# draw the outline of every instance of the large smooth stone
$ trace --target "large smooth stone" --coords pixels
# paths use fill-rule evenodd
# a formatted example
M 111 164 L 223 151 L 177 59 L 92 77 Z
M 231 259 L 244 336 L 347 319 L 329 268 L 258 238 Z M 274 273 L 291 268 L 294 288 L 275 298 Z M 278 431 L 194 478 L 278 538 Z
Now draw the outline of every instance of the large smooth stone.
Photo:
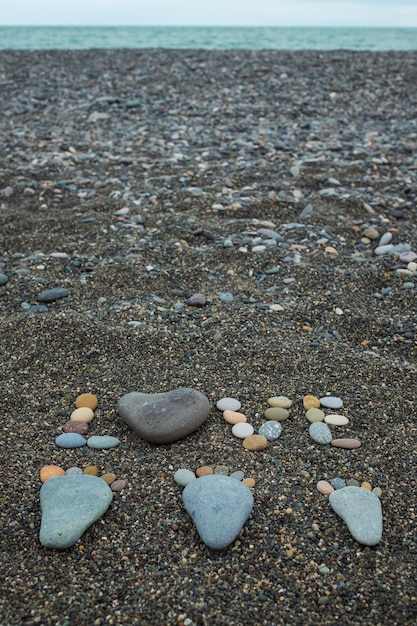
M 199 391 L 189 388 L 179 388 L 168 392 L 149 394 L 138 392 L 131 392 L 121 397 L 118 403 L 118 412 L 127 424 L 143 439 L 151 443 L 163 444 L 179 440 L 194 431 L 206 420 L 211 408 L 207 397 Z
M 370 546 L 378 544 L 382 537 L 382 510 L 380 500 L 374 493 L 356 486 L 348 486 L 341 489 L 336 490 L 330 494 L 329 501 L 332 508 L 343 520 L 346 524 L 351 534 L 355 540 L 362 544 Z
M 76 475 L 55 476 L 43 484 L 40 493 L 40 499 L 42 514 L 41 525 L 39 537 L 42 545 L 49 548 L 56 548 L 61 549 L 70 547 L 81 537 L 85 530 L 104 514 L 112 501 L 113 495 L 108 485 L 102 479 L 89 475 Z
M 250 489 L 237 480 L 228 476 L 214 474 L 201 477 L 190 482 L 185 488 L 182 495 L 186 510 L 194 521 L 198 532 L 203 542 L 210 548 L 216 550 L 223 550 L 233 542 L 239 534 L 251 512 L 254 501 Z

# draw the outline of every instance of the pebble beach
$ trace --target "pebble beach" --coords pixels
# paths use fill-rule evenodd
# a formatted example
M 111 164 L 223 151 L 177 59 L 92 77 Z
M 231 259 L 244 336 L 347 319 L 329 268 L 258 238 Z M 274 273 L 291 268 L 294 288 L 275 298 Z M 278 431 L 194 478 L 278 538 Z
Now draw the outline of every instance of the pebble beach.
M 416 364 L 417 196 L 417 52 L 144 50 L 0 51 L 0 283 L 1 497 L 0 626 L 159 625 L 175 626 L 414 625 L 417 613 L 416 556 Z M 52 549 L 39 542 L 41 470 L 49 466 L 106 477 L 110 506 L 70 548 Z M 201 539 L 182 499 L 184 486 L 173 478 L 180 469 L 195 473 L 202 467 L 242 479 L 254 505 L 237 538 L 226 549 L 212 550 Z M 185 386 L 206 395 L 211 409 L 201 426 L 177 441 L 159 444 L 141 439 L 118 414 L 118 400 L 127 393 L 160 394 Z M 382 505 L 383 533 L 376 546 L 359 544 L 329 503 L 335 485 L 372 489 Z M 82 427 L 66 426 L 83 393 L 99 400 Z M 306 405 L 307 397 L 344 400 Z M 239 403 L 224 405 L 228 420 L 216 404 L 226 397 Z M 257 438 L 252 446 L 241 445 L 247 435 Z

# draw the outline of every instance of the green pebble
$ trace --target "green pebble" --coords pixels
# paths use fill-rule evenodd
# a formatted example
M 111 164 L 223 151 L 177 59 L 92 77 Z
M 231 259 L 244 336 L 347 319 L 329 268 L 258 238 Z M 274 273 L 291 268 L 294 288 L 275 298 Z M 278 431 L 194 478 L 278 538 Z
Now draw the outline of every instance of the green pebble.
M 312 423 L 317 422 L 321 422 L 324 420 L 325 414 L 323 411 L 317 408 L 310 408 L 306 413 L 306 417 L 309 422 Z
M 271 407 L 267 409 L 266 409 L 264 413 L 265 416 L 268 420 L 283 421 L 288 418 L 290 412 L 286 409 L 281 407 Z

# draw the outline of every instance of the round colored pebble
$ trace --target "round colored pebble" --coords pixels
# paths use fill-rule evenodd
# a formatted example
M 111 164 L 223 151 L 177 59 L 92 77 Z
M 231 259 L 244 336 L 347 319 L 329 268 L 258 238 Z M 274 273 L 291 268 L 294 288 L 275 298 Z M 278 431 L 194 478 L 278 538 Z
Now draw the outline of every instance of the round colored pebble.
M 361 483 L 360 487 L 369 491 L 372 491 L 372 487 L 370 483 L 365 481 Z
M 207 466 L 202 466 L 197 469 L 196 472 L 197 477 L 199 477 L 213 474 L 214 472 L 213 468 L 209 466 L 205 465 Z
M 332 409 L 338 409 L 342 407 L 343 406 L 343 402 L 340 398 L 332 396 L 326 396 L 321 398 L 320 399 L 320 404 L 324 407 Z
M 220 399 L 216 404 L 217 408 L 221 411 L 231 410 L 232 411 L 238 411 L 241 407 L 241 405 L 240 401 L 234 398 L 228 397 L 227 397 Z
M 76 408 L 71 414 L 70 419 L 72 421 L 82 421 L 87 423 L 91 422 L 94 417 L 94 413 L 93 410 L 87 407 Z
M 88 425 L 86 422 L 78 421 L 72 421 L 70 420 L 65 424 L 63 428 L 64 432 L 70 433 L 68 432 L 77 433 L 83 435 L 87 434 L 88 430 Z
M 114 492 L 119 492 L 121 491 L 127 486 L 127 482 L 126 481 L 122 479 L 118 479 L 118 480 L 113 481 L 110 485 L 111 490 Z
M 266 448 L 268 444 L 267 438 L 262 435 L 253 435 L 246 437 L 243 441 L 243 447 L 251 451 L 260 451 Z
M 83 473 L 87 475 L 96 476 L 98 476 L 99 472 L 98 467 L 93 465 L 90 465 L 85 468 Z
M 347 486 L 346 483 L 346 481 L 340 477 L 336 477 L 332 480 L 331 484 L 334 488 L 335 490 L 340 489 L 341 489 Z
M 324 420 L 325 415 L 323 411 L 318 408 L 311 408 L 307 410 L 306 415 L 307 420 L 311 423 L 320 422 Z
M 325 480 L 322 480 L 318 481 L 316 486 L 319 492 L 324 495 L 329 495 L 334 491 L 334 487 L 327 481 Z
M 360 482 L 356 479 L 352 478 L 353 479 L 348 479 L 346 482 L 347 486 L 354 486 L 358 487 L 360 486 Z
M 380 498 L 382 495 L 382 489 L 378 487 L 375 487 L 372 491 L 376 496 Z
M 346 417 L 341 415 L 335 414 L 329 414 L 331 415 L 326 415 L 324 419 L 325 423 L 332 425 L 341 426 L 346 425 L 349 423 L 349 419 Z
M 254 434 L 254 427 L 246 422 L 236 423 L 232 428 L 232 434 L 236 437 L 241 439 L 245 439 L 245 438 Z
M 55 442 L 59 447 L 71 449 L 81 447 L 86 444 L 86 439 L 81 435 L 77 433 L 64 433 L 55 438 Z
M 292 406 L 292 400 L 285 396 L 273 396 L 275 397 L 270 397 L 268 400 L 268 404 L 272 407 L 288 408 Z
M 236 470 L 230 474 L 230 477 L 235 479 L 239 481 L 242 481 L 244 477 L 244 472 L 240 470 Z
M 266 409 L 264 413 L 265 417 L 269 420 L 274 420 L 280 422 L 286 420 L 289 416 L 289 412 L 287 409 L 280 407 L 271 407 L 267 409 Z
M 253 488 L 255 485 L 256 484 L 254 479 L 252 478 L 244 478 L 242 481 L 242 483 L 246 485 L 249 488 Z
M 307 395 L 303 397 L 303 405 L 305 410 L 307 410 L 313 408 L 319 408 L 320 406 L 320 400 L 316 397 L 312 395 Z
M 109 485 L 110 485 L 116 480 L 116 476 L 114 473 L 110 472 L 108 473 L 103 474 L 99 477 L 102 479 Z
M 360 440 L 351 438 L 344 438 L 340 439 L 334 439 L 331 443 L 333 446 L 346 449 L 354 449 L 358 448 L 362 445 L 361 444 Z
M 332 434 L 328 426 L 323 422 L 315 422 L 310 425 L 309 430 L 309 434 L 312 439 L 317 443 L 324 445 L 330 443 L 332 440 Z
M 88 393 L 84 393 L 77 397 L 75 404 L 76 408 L 83 408 L 87 407 L 94 411 L 98 405 L 98 398 L 94 394 Z
M 65 471 L 66 476 L 67 475 L 78 475 L 83 473 L 82 469 L 77 466 L 73 466 L 69 468 Z
M 260 427 L 258 431 L 259 435 L 263 435 L 269 441 L 277 439 L 281 435 L 282 429 L 281 425 L 278 421 L 272 420 L 265 423 Z
M 87 439 L 87 446 L 91 448 L 98 449 L 110 449 L 115 447 L 120 444 L 120 440 L 116 437 L 104 435 L 105 436 L 92 436 Z
M 55 476 L 65 475 L 65 471 L 60 467 L 55 465 L 46 465 L 41 468 L 40 473 L 40 479 L 42 483 L 46 482 L 49 479 Z
M 181 468 L 175 472 L 174 477 L 174 481 L 178 484 L 182 486 L 185 486 L 191 482 L 191 481 L 196 479 L 196 478 L 195 474 L 190 470 Z
M 223 412 L 223 416 L 226 422 L 233 425 L 247 421 L 247 419 L 245 415 L 239 412 L 234 411 L 230 410 L 226 410 Z

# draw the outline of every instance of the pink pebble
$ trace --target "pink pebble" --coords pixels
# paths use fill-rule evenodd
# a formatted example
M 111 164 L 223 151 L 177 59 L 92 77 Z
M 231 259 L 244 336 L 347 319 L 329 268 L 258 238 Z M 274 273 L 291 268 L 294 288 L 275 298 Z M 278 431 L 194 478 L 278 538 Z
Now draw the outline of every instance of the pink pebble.
M 226 422 L 233 425 L 239 423 L 246 422 L 247 420 L 246 416 L 244 414 L 234 411 L 230 410 L 226 410 L 223 412 L 223 416 Z
M 324 480 L 319 480 L 321 481 L 318 481 L 316 486 L 319 492 L 324 495 L 330 495 L 334 490 L 334 489 L 330 483 Z
M 83 435 L 87 434 L 88 430 L 88 425 L 86 422 L 78 421 L 68 421 L 64 426 L 63 428 L 64 432 L 68 432 L 77 433 Z

